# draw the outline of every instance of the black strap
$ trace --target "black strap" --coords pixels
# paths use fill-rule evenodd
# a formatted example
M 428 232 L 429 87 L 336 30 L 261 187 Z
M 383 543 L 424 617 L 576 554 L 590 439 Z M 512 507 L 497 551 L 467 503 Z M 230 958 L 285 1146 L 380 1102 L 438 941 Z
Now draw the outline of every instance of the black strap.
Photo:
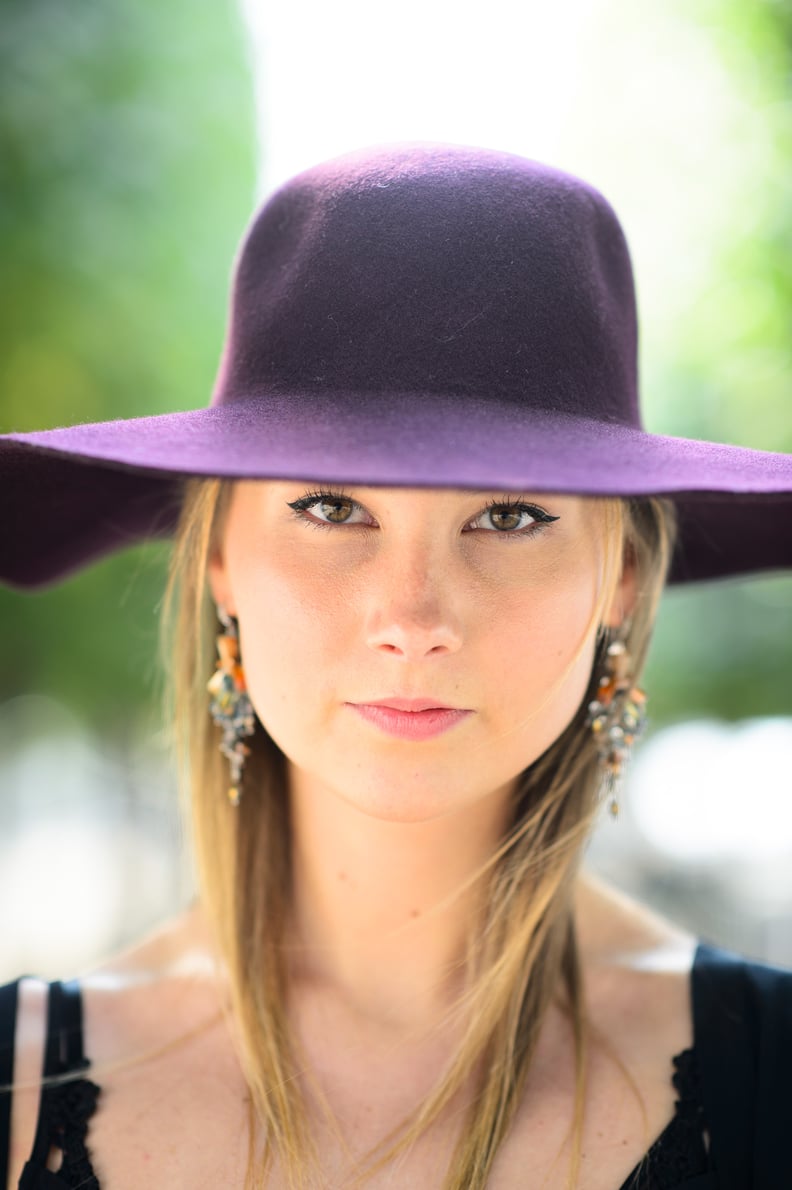
M 0 988 L 0 1087 L 9 1088 L 0 1092 L 0 1190 L 4 1190 L 7 1185 L 10 1160 L 10 1135 L 12 1096 L 10 1088 L 13 1083 L 15 1042 L 18 1001 L 19 979 Z
M 74 1075 L 65 1082 L 51 1083 L 42 1087 L 33 1153 L 23 1169 L 19 1185 L 26 1190 L 62 1190 L 66 1186 L 79 1186 L 86 1190 L 99 1190 L 84 1141 L 87 1122 L 94 1110 L 99 1087 L 80 1075 L 90 1064 L 84 1055 L 81 988 L 76 980 L 65 983 L 55 982 L 49 985 L 43 1076 Z M 21 978 L 0 988 L 0 1087 L 13 1085 L 15 1039 Z M 0 1190 L 7 1186 L 10 1164 L 10 1130 L 12 1095 L 10 1090 L 6 1093 L 0 1092 Z M 63 1173 L 56 1173 L 45 1168 L 53 1142 L 60 1145 L 65 1140 Z
M 90 1066 L 83 1053 L 82 1010 L 81 994 L 78 982 L 63 983 L 56 981 L 50 984 L 47 1019 L 47 1034 L 45 1046 L 43 1073 L 44 1077 L 80 1072 Z M 41 1093 L 36 1132 L 31 1156 L 27 1168 L 41 1170 L 45 1168 L 52 1143 L 51 1122 L 48 1107 L 52 1089 L 46 1086 Z
M 697 951 L 692 984 L 695 1044 L 701 1072 L 704 1106 L 714 1163 L 722 1190 L 780 1190 L 789 1185 L 789 1137 L 792 1118 L 792 1095 L 789 1072 L 792 1065 L 792 973 L 742 959 L 715 947 L 700 945 Z
M 701 1076 L 703 1099 L 713 1161 L 724 1190 L 748 1190 L 751 1186 L 753 1116 L 756 1092 L 755 1045 L 753 1035 L 754 1024 L 746 996 L 747 987 L 742 963 L 717 948 L 702 945 L 697 949 L 692 982 L 694 1035 Z
M 87 1069 L 89 1064 L 84 1055 L 83 1044 L 82 1005 L 81 990 L 77 981 L 61 982 L 55 981 L 50 986 L 48 1013 L 47 1038 L 44 1069 L 44 1076 L 77 1072 Z
M 751 963 L 748 968 L 749 996 L 758 1007 L 758 1093 L 754 1111 L 756 1126 L 756 1141 L 754 1157 L 755 1185 L 759 1187 L 788 1186 L 790 1173 L 789 1160 L 790 1131 L 792 1127 L 792 1088 L 790 1084 L 790 1070 L 792 1066 L 792 972 L 782 971 Z

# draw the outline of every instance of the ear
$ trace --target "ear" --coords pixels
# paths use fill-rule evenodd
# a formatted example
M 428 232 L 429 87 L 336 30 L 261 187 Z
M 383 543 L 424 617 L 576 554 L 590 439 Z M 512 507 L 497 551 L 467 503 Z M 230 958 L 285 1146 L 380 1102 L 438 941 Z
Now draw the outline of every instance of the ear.
M 613 628 L 619 628 L 624 620 L 632 616 L 637 596 L 637 581 L 634 549 L 628 543 L 625 547 L 621 576 L 618 581 L 609 607 L 603 620 L 604 625 Z
M 233 597 L 232 587 L 225 559 L 219 547 L 215 547 L 209 557 L 207 564 L 207 581 L 215 604 L 223 606 L 229 615 L 236 616 L 236 609 Z

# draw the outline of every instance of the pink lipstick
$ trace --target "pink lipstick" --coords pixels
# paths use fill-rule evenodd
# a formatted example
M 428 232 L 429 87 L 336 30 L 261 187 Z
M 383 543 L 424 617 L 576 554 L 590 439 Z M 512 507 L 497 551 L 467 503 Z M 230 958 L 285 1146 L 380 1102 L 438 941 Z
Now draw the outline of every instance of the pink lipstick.
M 417 740 L 427 739 L 443 733 L 471 714 L 471 710 L 454 708 L 433 704 L 430 700 L 393 698 L 376 702 L 359 704 L 351 703 L 347 704 L 363 718 L 388 734 L 404 739 Z

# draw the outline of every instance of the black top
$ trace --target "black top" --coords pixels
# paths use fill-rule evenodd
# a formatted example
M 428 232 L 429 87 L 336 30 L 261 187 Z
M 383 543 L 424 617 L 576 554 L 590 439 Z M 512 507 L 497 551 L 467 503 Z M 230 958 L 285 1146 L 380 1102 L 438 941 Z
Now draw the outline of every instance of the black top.
M 792 1089 L 788 1072 L 792 1067 L 792 973 L 745 960 L 701 943 L 695 953 L 691 980 L 694 1046 L 673 1058 L 673 1083 L 678 1094 L 675 1115 L 619 1190 L 791 1190 L 792 1165 L 786 1133 L 792 1128 Z M 85 1142 L 89 1122 L 101 1090 L 82 1073 L 91 1065 L 83 1055 L 82 1012 L 79 984 L 50 984 L 44 1075 L 75 1073 L 73 1079 L 43 1088 L 33 1151 L 20 1179 L 18 1190 L 100 1190 Z M 12 1082 L 18 981 L 0 988 L 0 1086 Z M 0 1093 L 0 1190 L 6 1186 L 11 1095 Z M 58 1173 L 46 1169 L 48 1155 L 53 1146 L 64 1153 Z
M 83 1053 L 82 1008 L 79 984 L 54 982 L 49 987 L 47 1026 L 43 1067 L 43 1076 L 72 1074 L 76 1077 L 60 1083 L 50 1083 L 42 1089 L 33 1151 L 23 1170 L 18 1186 L 19 1190 L 60 1190 L 64 1187 L 79 1187 L 83 1190 L 99 1190 L 99 1183 L 94 1174 L 85 1142 L 89 1119 L 95 1108 L 100 1089 L 80 1073 L 91 1065 Z M 0 1086 L 12 1082 L 14 1041 L 19 980 L 0 989 Z M 0 1094 L 0 1190 L 6 1190 L 8 1171 L 11 1094 Z M 64 1153 L 57 1175 L 46 1168 L 48 1157 L 53 1146 Z

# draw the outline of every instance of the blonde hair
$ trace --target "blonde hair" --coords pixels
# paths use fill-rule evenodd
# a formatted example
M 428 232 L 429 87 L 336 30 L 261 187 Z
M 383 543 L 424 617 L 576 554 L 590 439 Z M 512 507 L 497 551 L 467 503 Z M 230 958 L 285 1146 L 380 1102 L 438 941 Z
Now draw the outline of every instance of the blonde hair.
M 262 1185 L 275 1156 L 290 1186 L 301 1187 L 320 1182 L 304 1104 L 295 1077 L 302 1067 L 287 1015 L 287 984 L 282 948 L 289 901 L 290 830 L 285 758 L 259 724 L 245 770 L 245 787 L 257 790 L 232 811 L 227 802 L 228 771 L 207 711 L 206 683 L 214 668 L 217 619 L 205 584 L 207 561 L 219 537 L 233 484 L 219 480 L 188 480 L 165 601 L 166 641 L 171 651 L 172 709 L 183 786 L 190 803 L 200 892 L 227 976 L 232 1020 L 251 1099 L 247 1186 Z M 466 986 L 457 1008 L 463 1036 L 450 1063 L 430 1095 L 359 1164 L 360 1182 L 411 1146 L 467 1086 L 476 1088 L 443 1184 L 445 1190 L 479 1190 L 485 1186 L 497 1152 L 515 1114 L 547 1007 L 556 1000 L 568 1015 L 575 1043 L 576 1079 L 569 1186 L 577 1180 L 585 1092 L 586 1036 L 583 990 L 572 903 L 580 859 L 598 809 L 601 772 L 591 732 L 585 726 L 586 711 L 602 667 L 608 636 L 599 632 L 590 684 L 577 713 L 562 734 L 516 781 L 510 831 L 482 873 L 481 915 L 470 938 Z M 664 499 L 596 499 L 603 511 L 604 543 L 603 581 L 590 627 L 600 623 L 629 550 L 635 570 L 637 595 L 625 641 L 634 661 L 633 680 L 640 680 L 675 539 L 674 505 Z

